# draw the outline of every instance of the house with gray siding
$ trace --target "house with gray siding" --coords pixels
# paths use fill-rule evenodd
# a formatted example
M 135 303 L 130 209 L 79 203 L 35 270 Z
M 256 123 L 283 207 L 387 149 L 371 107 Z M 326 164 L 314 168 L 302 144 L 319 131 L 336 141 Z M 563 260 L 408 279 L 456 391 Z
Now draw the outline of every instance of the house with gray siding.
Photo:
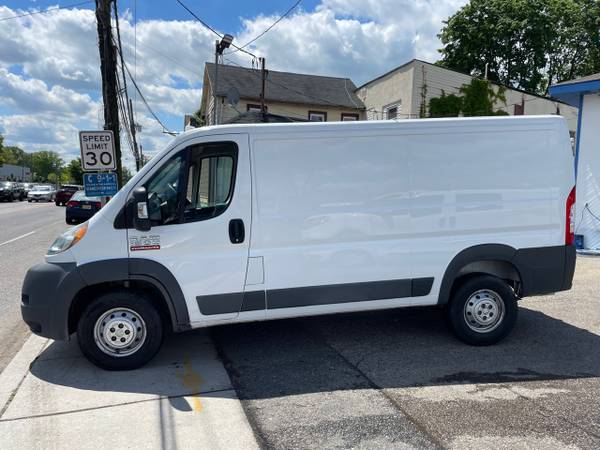
M 469 84 L 474 77 L 463 73 L 423 61 L 414 59 L 358 87 L 355 93 L 366 107 L 366 119 L 371 120 L 380 120 L 400 118 L 418 118 L 427 115 L 427 108 L 430 100 L 441 96 L 443 91 L 447 94 L 459 94 L 461 86 Z M 505 111 L 510 115 L 520 115 L 557 114 L 564 116 L 567 120 L 571 132 L 575 133 L 577 126 L 577 108 L 559 100 L 504 86 L 505 90 L 506 103 L 497 102 L 495 107 Z M 500 84 L 492 83 L 492 88 L 499 89 Z
M 265 102 L 267 111 L 271 118 L 279 116 L 296 121 L 344 121 L 365 119 L 365 106 L 355 93 L 356 86 L 349 78 L 343 78 L 268 70 L 265 85 Z M 244 113 L 261 111 L 260 101 L 262 80 L 260 70 L 219 64 L 218 73 L 216 114 L 219 124 L 255 118 L 252 114 L 247 115 Z M 215 64 L 206 62 L 205 67 L 200 114 L 205 124 L 213 124 L 215 116 L 213 97 L 213 89 L 215 85 Z M 233 104 L 228 99 L 232 92 L 239 100 Z

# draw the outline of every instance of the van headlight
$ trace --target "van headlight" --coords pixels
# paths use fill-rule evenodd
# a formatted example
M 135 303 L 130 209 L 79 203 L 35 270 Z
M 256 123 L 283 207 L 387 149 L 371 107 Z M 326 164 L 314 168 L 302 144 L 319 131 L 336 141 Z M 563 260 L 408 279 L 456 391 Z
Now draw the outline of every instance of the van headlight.
M 60 253 L 65 251 L 72 247 L 82 239 L 85 235 L 87 231 L 89 223 L 85 222 L 81 224 L 68 230 L 57 238 L 50 247 L 47 252 L 47 255 L 52 255 Z

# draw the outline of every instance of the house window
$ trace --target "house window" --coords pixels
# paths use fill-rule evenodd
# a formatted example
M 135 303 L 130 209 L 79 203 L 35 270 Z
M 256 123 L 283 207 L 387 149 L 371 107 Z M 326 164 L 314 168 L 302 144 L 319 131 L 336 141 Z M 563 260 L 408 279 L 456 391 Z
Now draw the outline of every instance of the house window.
M 397 118 L 398 116 L 398 106 L 396 105 L 389 107 L 386 110 L 386 117 L 388 120 L 392 120 Z
M 261 112 L 261 105 L 259 104 L 247 104 L 247 106 L 246 110 L 249 111 Z M 265 106 L 265 110 L 268 110 L 268 108 L 269 107 Z
M 326 112 L 318 111 L 309 111 L 308 113 L 308 117 L 309 121 L 312 121 L 323 122 L 327 121 L 327 114 Z
M 341 113 L 341 120 L 344 121 L 358 121 L 359 119 L 359 114 L 355 113 Z

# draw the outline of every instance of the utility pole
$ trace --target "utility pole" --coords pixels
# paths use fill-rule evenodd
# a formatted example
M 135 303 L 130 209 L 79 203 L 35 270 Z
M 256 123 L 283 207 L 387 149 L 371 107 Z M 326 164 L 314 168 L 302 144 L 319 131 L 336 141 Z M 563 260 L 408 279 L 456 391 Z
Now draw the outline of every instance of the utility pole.
M 217 100 L 218 100 L 217 94 L 218 82 L 218 77 L 219 55 L 219 45 L 220 41 L 216 39 L 215 44 L 215 76 L 213 94 L 213 125 L 218 125 L 218 110 L 217 106 L 218 106 Z
M 117 172 L 117 179 L 120 188 L 122 185 L 122 170 L 119 125 L 118 105 L 117 94 L 117 84 L 116 79 L 117 75 L 116 52 L 112 39 L 111 18 L 111 4 L 113 0 L 95 0 L 99 50 L 101 67 L 103 100 L 104 110 L 104 130 L 113 130 Z
M 128 110 L 129 114 L 129 120 L 134 149 L 134 155 L 136 163 L 136 171 L 139 171 L 141 167 L 140 160 L 140 155 L 137 142 L 136 135 L 136 127 L 134 121 L 132 101 L 133 100 L 129 99 L 129 106 Z
M 217 102 L 218 98 L 218 78 L 219 56 L 222 55 L 225 49 L 229 48 L 234 38 L 230 34 L 225 34 L 220 41 L 218 40 L 215 41 L 215 76 L 213 90 L 213 118 L 214 116 L 213 124 L 216 125 L 218 124 L 218 106 Z
M 261 69 L 261 83 L 262 81 L 261 90 L 260 100 L 261 102 L 261 111 L 263 115 L 266 113 L 265 96 L 266 75 L 265 64 L 265 58 L 260 56 L 259 61 L 260 59 Z

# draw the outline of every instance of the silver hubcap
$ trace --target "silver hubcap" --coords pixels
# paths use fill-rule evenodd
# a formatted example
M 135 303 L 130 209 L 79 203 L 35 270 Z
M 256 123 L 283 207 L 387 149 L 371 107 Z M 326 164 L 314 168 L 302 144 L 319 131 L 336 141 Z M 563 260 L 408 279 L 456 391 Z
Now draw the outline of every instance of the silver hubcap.
M 492 331 L 498 327 L 504 318 L 505 310 L 503 301 L 500 295 L 493 291 L 485 289 L 475 292 L 470 296 L 465 304 L 464 311 L 464 317 L 467 324 L 471 330 L 481 333 L 486 333 Z
M 125 308 L 114 308 L 103 314 L 97 321 L 94 328 L 94 336 L 96 344 L 103 352 L 116 357 L 121 357 L 128 356 L 136 352 L 143 344 L 146 338 L 146 326 L 141 316 L 131 309 Z

